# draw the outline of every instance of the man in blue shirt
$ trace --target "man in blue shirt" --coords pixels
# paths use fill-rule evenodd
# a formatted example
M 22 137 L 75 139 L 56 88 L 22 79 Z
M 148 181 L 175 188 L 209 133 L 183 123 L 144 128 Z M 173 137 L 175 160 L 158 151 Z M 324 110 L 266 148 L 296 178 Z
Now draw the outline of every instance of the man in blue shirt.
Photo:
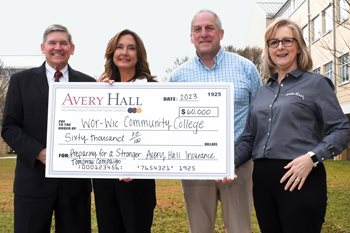
M 261 80 L 257 70 L 253 63 L 246 59 L 234 53 L 225 52 L 219 43 L 223 37 L 224 33 L 220 19 L 214 12 L 207 10 L 201 10 L 194 17 L 191 24 L 191 40 L 195 47 L 196 51 L 196 56 L 183 64 L 170 75 L 170 82 L 232 82 L 234 85 L 234 99 L 235 103 L 234 114 L 234 137 L 236 141 L 244 129 L 247 113 L 251 102 L 259 86 L 261 86 Z M 212 180 L 183 180 L 182 183 L 184 193 L 186 208 L 190 226 L 191 233 L 213 233 L 215 226 L 217 207 L 218 201 L 221 201 L 224 224 L 228 233 L 251 233 L 251 227 L 252 185 L 251 177 L 252 169 L 251 160 L 236 170 L 238 178 L 231 182 L 225 183 Z

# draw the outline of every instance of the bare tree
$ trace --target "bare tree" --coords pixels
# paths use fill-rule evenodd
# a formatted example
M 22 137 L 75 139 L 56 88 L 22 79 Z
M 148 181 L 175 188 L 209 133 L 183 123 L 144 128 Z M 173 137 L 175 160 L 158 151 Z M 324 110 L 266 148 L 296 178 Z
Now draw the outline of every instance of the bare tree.
M 350 51 L 350 42 L 349 38 L 350 32 L 350 0 L 343 0 L 339 1 L 333 1 L 333 7 L 335 8 L 332 13 L 332 17 L 333 23 L 332 27 L 333 33 L 328 36 L 329 37 L 324 37 L 320 39 L 320 47 L 325 50 L 319 50 L 320 54 L 326 56 L 332 54 L 334 59 L 333 68 L 333 73 L 332 71 L 333 78 L 336 83 L 339 82 L 336 80 L 342 79 L 340 71 L 338 73 L 339 66 L 347 65 L 348 60 L 342 62 L 342 55 L 345 55 L 344 51 Z M 346 85 L 341 88 L 350 89 Z M 337 46 L 341 44 L 343 46 Z
M 260 73 L 261 69 L 261 65 L 262 49 L 258 47 L 255 46 L 251 47 L 249 46 L 242 49 L 237 49 L 231 45 L 224 47 L 224 51 L 236 53 L 248 59 L 254 63 L 259 71 Z M 166 73 L 170 75 L 170 73 L 178 67 L 189 59 L 187 56 L 181 59 L 177 58 L 175 62 L 174 63 L 173 67 L 166 69 Z M 169 77 L 165 77 L 162 81 L 167 81 Z
M 5 70 L 3 66 L 3 63 L 0 59 L 0 124 L 2 124 L 3 112 L 4 112 L 5 100 L 8 87 L 9 81 L 9 77 L 7 76 L 7 72 L 5 72 Z
M 186 55 L 185 57 L 180 59 L 178 58 L 176 58 L 175 62 L 174 62 L 172 67 L 171 68 L 167 68 L 166 71 L 166 75 L 167 73 L 166 77 L 163 78 L 162 81 L 167 81 L 169 79 L 168 75 L 170 75 L 173 70 L 174 70 L 182 64 L 186 62 L 189 59 Z
M 257 68 L 260 73 L 261 70 L 261 63 L 262 53 L 262 49 L 256 46 L 249 46 L 241 49 L 237 49 L 232 46 L 227 46 L 223 48 L 226 50 L 226 51 L 236 53 L 246 58 L 252 62 Z

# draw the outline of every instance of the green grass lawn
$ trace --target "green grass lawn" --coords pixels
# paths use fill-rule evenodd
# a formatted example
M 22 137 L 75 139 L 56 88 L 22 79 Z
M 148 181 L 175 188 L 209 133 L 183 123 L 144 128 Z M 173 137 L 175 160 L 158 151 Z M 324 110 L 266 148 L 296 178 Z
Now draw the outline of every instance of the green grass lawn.
M 350 233 L 350 161 L 327 161 L 326 165 L 328 180 L 328 204 L 326 217 L 326 221 L 323 227 L 323 233 Z M 152 232 L 157 233 L 184 233 L 188 232 L 188 225 L 185 212 L 180 181 L 176 180 L 157 180 L 157 207 L 155 211 L 154 222 Z M 0 159 L 0 233 L 7 233 L 13 232 L 13 197 L 12 188 L 15 163 L 15 159 Z M 92 223 L 93 233 L 97 232 L 97 227 L 95 214 L 94 203 L 92 203 Z M 221 217 L 218 217 L 216 228 L 216 233 L 225 233 Z M 254 213 L 252 213 L 253 221 L 252 227 L 254 233 L 260 233 Z

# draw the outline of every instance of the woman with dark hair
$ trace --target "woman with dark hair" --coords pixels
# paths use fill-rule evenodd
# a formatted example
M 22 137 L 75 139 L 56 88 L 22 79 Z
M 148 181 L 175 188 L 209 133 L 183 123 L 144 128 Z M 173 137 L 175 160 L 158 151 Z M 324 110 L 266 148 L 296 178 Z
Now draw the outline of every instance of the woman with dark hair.
M 143 42 L 139 36 L 134 32 L 130 30 L 126 29 L 113 36 L 110 40 L 107 46 L 105 53 L 105 70 L 101 77 L 100 77 L 99 81 L 105 81 L 105 79 L 113 80 L 117 82 L 128 82 L 137 80 L 141 80 L 154 82 L 155 77 L 151 75 L 147 58 L 147 53 Z
M 350 139 L 349 123 L 341 108 L 333 89 L 334 87 L 331 80 L 322 75 L 309 72 L 312 67 L 312 61 L 304 40 L 299 26 L 288 19 L 277 19 L 268 26 L 265 35 L 265 48 L 263 62 L 265 72 L 270 77 L 266 85 L 259 89 L 251 106 L 244 132 L 235 145 L 235 166 L 239 167 L 247 161 L 252 158 L 254 162 L 253 179 L 253 190 L 254 204 L 259 225 L 262 233 L 320 233 L 325 216 L 327 200 L 326 174 L 323 160 L 332 158 L 342 152 L 347 146 Z
M 98 228 L 99 233 L 150 233 L 153 219 L 153 213 L 156 203 L 155 181 L 152 179 L 121 179 L 117 180 L 113 179 L 93 179 Z M 105 54 L 105 71 L 98 80 L 102 82 L 156 82 L 154 78 L 151 74 L 147 60 L 147 54 L 143 43 L 139 36 L 134 32 L 126 29 L 116 34 L 108 43 Z

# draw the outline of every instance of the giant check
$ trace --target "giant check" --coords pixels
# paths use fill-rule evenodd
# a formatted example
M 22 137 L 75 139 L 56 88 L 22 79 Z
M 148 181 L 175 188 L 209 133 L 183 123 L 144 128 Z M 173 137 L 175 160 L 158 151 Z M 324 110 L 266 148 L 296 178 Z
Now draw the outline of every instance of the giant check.
M 115 83 L 111 85 L 107 83 L 55 83 L 50 85 L 47 146 L 46 177 L 107 178 L 149 178 L 172 179 L 220 179 L 234 176 L 234 153 L 233 112 L 234 104 L 233 85 L 228 83 Z

